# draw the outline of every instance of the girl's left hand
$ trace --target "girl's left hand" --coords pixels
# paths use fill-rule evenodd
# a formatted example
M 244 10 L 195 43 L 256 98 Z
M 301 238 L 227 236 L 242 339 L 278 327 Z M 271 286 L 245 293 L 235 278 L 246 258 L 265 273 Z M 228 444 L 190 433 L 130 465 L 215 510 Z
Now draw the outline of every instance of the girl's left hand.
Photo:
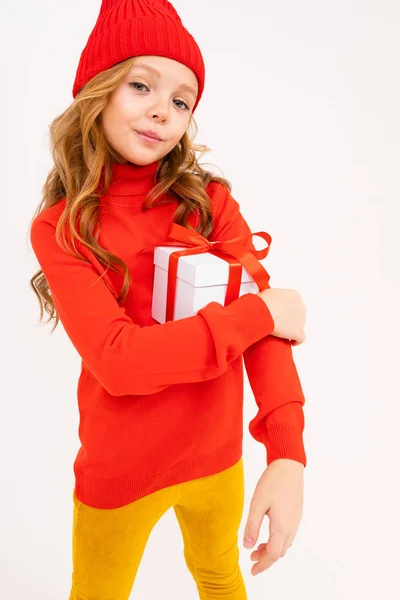
M 294 539 L 303 514 L 304 476 L 304 464 L 291 459 L 278 459 L 271 462 L 262 475 L 257 485 L 252 498 L 247 522 L 244 533 L 244 546 L 251 549 L 257 541 L 263 518 L 267 514 L 269 518 L 269 538 L 267 543 L 261 543 L 250 555 L 251 560 L 256 561 L 251 570 L 251 574 L 255 575 L 267 569 L 275 562 L 286 554 Z M 251 542 L 247 544 L 245 540 L 247 537 L 252 538 Z

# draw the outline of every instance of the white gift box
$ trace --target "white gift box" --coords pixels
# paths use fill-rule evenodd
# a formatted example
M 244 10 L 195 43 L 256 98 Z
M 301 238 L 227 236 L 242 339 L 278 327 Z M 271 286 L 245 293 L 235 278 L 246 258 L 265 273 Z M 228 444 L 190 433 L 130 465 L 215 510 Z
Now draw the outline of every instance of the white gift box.
M 195 315 L 202 308 L 214 300 L 224 306 L 229 276 L 229 263 L 225 260 L 208 252 L 179 257 L 178 263 L 173 320 L 177 320 Z M 170 254 L 187 248 L 187 246 L 157 246 L 154 250 L 154 257 L 153 262 L 155 266 L 152 302 L 152 316 L 158 323 L 166 323 L 166 308 L 169 258 Z M 258 293 L 259 289 L 257 284 L 246 269 L 242 266 L 242 273 L 239 297 L 247 293 Z

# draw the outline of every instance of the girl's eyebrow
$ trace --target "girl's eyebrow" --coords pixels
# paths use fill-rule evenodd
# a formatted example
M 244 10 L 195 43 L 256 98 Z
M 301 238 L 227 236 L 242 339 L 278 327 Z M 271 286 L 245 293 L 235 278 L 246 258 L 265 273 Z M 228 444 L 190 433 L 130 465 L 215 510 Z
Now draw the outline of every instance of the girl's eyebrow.
M 158 70 L 151 66 L 140 63 L 134 63 L 133 68 L 140 68 L 154 72 L 156 75 L 160 76 L 160 72 Z M 181 84 L 178 89 L 184 89 L 193 95 L 195 99 L 197 98 L 197 94 L 196 93 L 192 87 L 186 84 Z

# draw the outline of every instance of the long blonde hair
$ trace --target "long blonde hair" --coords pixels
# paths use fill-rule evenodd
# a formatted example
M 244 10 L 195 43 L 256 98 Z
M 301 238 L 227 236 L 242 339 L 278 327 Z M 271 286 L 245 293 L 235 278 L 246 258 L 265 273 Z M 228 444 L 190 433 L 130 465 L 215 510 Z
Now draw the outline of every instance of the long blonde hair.
M 100 199 L 111 180 L 111 166 L 113 162 L 121 162 L 121 158 L 107 141 L 101 123 L 100 115 L 111 95 L 132 67 L 136 57 L 132 57 L 100 73 L 87 83 L 78 94 L 72 104 L 60 115 L 55 118 L 50 126 L 50 146 L 54 165 L 49 172 L 42 190 L 42 198 L 30 223 L 45 209 L 65 199 L 66 204 L 56 226 L 56 239 L 59 246 L 82 260 L 88 260 L 76 247 L 77 240 L 96 256 L 102 265 L 116 272 L 122 271 L 124 279 L 117 301 L 124 302 L 129 289 L 131 276 L 127 267 L 121 259 L 99 245 L 97 239 L 97 230 L 99 222 Z M 229 181 L 203 169 L 197 161 L 195 151 L 203 153 L 211 150 L 206 146 L 192 143 L 199 130 L 192 114 L 188 126 L 194 125 L 195 131 L 191 139 L 187 130 L 179 142 L 161 161 L 156 173 L 157 184 L 149 193 L 143 206 L 145 210 L 150 209 L 157 198 L 167 193 L 178 199 L 179 203 L 172 220 L 192 230 L 187 221 L 191 213 L 198 211 L 201 218 L 196 230 L 207 238 L 214 227 L 210 199 L 206 192 L 207 185 L 213 181 L 219 182 L 231 190 L 231 185 Z M 54 319 L 53 332 L 57 326 L 59 319 L 44 272 L 40 268 L 30 280 L 30 284 L 39 301 L 41 322 L 45 311 L 50 315 L 45 324 Z M 67 226 L 70 233 L 71 247 L 68 242 L 66 234 Z M 104 169 L 104 188 L 101 187 L 101 178 Z M 79 215 L 79 232 L 76 226 L 76 220 Z

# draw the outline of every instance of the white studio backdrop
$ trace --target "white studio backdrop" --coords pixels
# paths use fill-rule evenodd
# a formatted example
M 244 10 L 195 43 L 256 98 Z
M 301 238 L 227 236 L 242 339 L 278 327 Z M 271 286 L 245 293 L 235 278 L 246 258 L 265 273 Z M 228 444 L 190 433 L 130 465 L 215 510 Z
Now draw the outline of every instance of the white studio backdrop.
M 263 263 L 271 275 L 271 286 L 299 290 L 307 306 L 306 343 L 292 349 L 305 395 L 305 440 L 307 455 L 304 515 L 295 540 L 285 557 L 257 577 L 251 577 L 251 550 L 244 549 L 241 540 L 254 488 L 265 466 L 264 448 L 252 439 L 246 427 L 258 408 L 245 376 L 244 458 L 246 482 L 246 500 L 240 532 L 241 565 L 250 599 L 352 600 L 356 598 L 400 598 L 398 577 L 399 497 L 399 293 L 400 9 L 398 0 L 295 0 L 238 2 L 230 0 L 173 0 L 173 4 L 203 51 L 206 67 L 205 91 L 195 115 L 200 131 L 196 139 L 214 150 L 200 159 L 232 181 L 232 191 L 253 231 L 266 230 L 272 237 L 271 253 Z M 68 600 L 72 565 L 71 556 L 73 461 L 79 447 L 76 390 L 81 361 L 61 326 L 50 336 L 50 326 L 38 326 L 39 304 L 28 283 L 38 266 L 26 234 L 51 162 L 48 144 L 48 126 L 72 101 L 72 86 L 81 52 L 98 14 L 100 0 L 28 0 L 1 4 L 2 131 L 1 160 L 3 214 L 1 242 L 2 258 L 2 403 L 7 415 L 1 421 L 2 478 L 1 511 L 1 597 L 5 600 Z M 197 590 L 184 562 L 180 530 L 171 509 L 155 526 L 146 548 L 131 596 L 136 600 L 196 600 Z M 268 520 L 266 516 L 259 542 L 268 541 Z M 265 245 L 259 238 L 253 238 L 257 248 Z

